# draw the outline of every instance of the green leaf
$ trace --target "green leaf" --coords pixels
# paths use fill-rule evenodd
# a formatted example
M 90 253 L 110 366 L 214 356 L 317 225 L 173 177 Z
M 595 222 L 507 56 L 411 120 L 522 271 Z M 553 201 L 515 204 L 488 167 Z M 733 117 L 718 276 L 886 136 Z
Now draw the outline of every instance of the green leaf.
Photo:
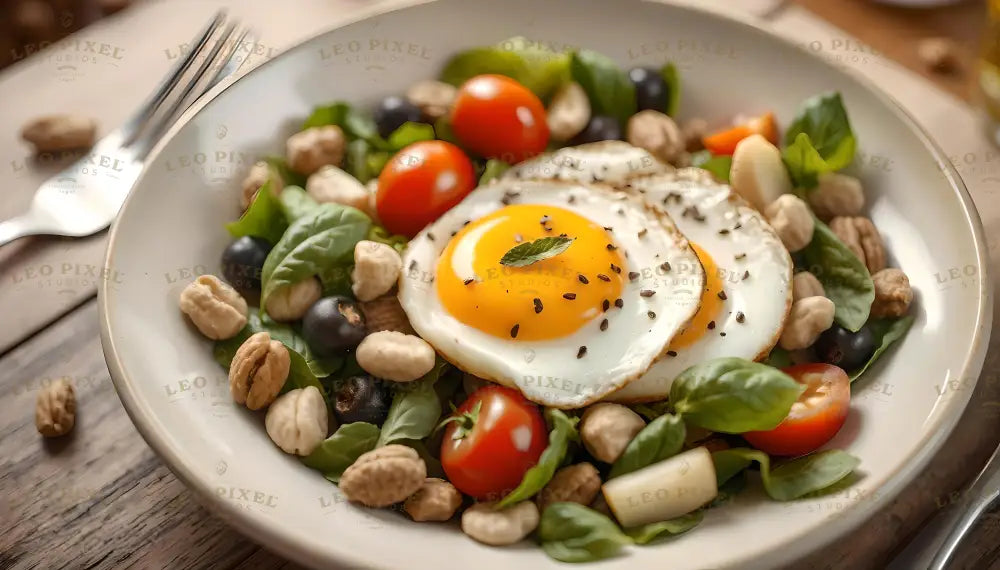
M 289 349 L 290 365 L 289 374 L 279 394 L 283 394 L 295 389 L 300 389 L 312 386 L 317 388 L 323 396 L 328 408 L 331 407 L 330 399 L 325 387 L 318 379 L 316 375 L 303 355 L 296 351 Z
M 685 440 L 686 428 L 684 423 L 680 417 L 672 414 L 666 414 L 658 417 L 643 428 L 628 444 L 622 454 L 614 463 L 608 476 L 610 479 L 633 472 L 673 456 L 680 452 Z
M 645 418 L 647 421 L 651 421 L 667 413 L 669 413 L 672 408 L 672 404 L 667 400 L 662 400 L 664 401 L 650 403 L 638 404 L 631 406 L 634 411 Z
M 422 440 L 432 433 L 437 424 L 442 412 L 440 401 L 433 386 L 448 365 L 446 361 L 439 358 L 433 369 L 421 378 L 412 382 L 396 386 L 396 391 L 380 436 L 377 446 L 381 447 L 402 439 Z
M 704 514 L 700 511 L 696 511 L 670 520 L 657 522 L 631 528 L 625 530 L 625 533 L 632 539 L 635 544 L 644 545 L 663 535 L 676 535 L 681 534 L 690 530 L 702 522 Z
M 272 170 L 282 182 L 284 187 L 291 185 L 304 187 L 307 178 L 303 175 L 294 171 L 289 167 L 285 158 L 280 156 L 268 156 L 261 159 L 268 163 Z
M 713 156 L 710 151 L 706 150 L 696 152 L 691 156 L 693 166 L 709 171 L 719 182 L 729 183 L 732 160 L 732 156 L 728 155 L 723 155 Z
M 528 499 L 543 489 L 552 478 L 565 459 L 570 441 L 576 441 L 580 438 L 575 427 L 580 418 L 568 416 L 559 409 L 546 409 L 546 415 L 551 427 L 548 445 L 539 458 L 539 462 L 525 473 L 520 484 L 497 503 L 496 508 L 503 508 Z
M 384 151 L 375 151 L 368 154 L 366 158 L 366 167 L 372 179 L 377 179 L 380 174 L 391 157 L 391 153 Z
M 859 459 L 841 450 L 828 450 L 814 453 L 785 462 L 772 469 L 770 459 L 764 452 L 748 448 L 733 448 L 712 453 L 717 469 L 717 477 L 722 482 L 722 474 L 718 473 L 719 466 L 732 472 L 729 477 L 736 475 L 754 461 L 759 462 L 762 482 L 769 497 L 778 501 L 789 501 L 830 488 L 852 473 L 860 463 Z
M 636 111 L 635 89 L 627 74 L 619 68 L 615 62 L 606 56 L 590 50 L 582 50 L 571 55 L 570 70 L 572 80 L 580 84 L 588 96 L 594 115 L 608 115 L 616 118 L 623 127 Z
M 478 186 L 482 186 L 499 177 L 510 168 L 510 165 L 503 161 L 496 159 L 489 159 L 486 163 L 483 172 L 478 182 Z
M 245 213 L 236 221 L 226 224 L 226 228 L 232 237 L 237 238 L 245 236 L 252 236 L 264 239 L 273 244 L 279 241 L 288 225 L 281 209 L 281 205 L 278 199 L 271 190 L 271 182 L 267 181 L 260 189 Z
M 754 459 L 749 455 L 741 450 L 745 448 L 736 448 L 736 450 L 728 449 L 712 452 L 712 457 L 717 479 L 717 486 L 721 487 L 748 468 Z
M 706 508 L 716 508 L 728 504 L 733 501 L 738 494 L 746 487 L 747 479 L 745 471 L 741 471 L 724 483 L 718 487 L 718 495 L 708 504 Z
M 816 276 L 823 286 L 826 296 L 835 304 L 835 322 L 853 332 L 859 330 L 867 321 L 875 294 L 872 279 L 866 267 L 850 249 L 840 241 L 827 225 L 816 219 L 812 240 L 800 253 L 804 266 Z
M 289 223 L 293 222 L 297 219 L 313 212 L 319 204 L 307 194 L 305 190 L 297 186 L 289 186 L 284 188 L 279 198 L 282 211 L 286 219 Z
M 678 71 L 673 63 L 667 63 L 661 69 L 661 76 L 664 80 L 667 86 L 668 103 L 663 112 L 672 117 L 676 117 L 679 108 L 680 100 L 680 79 Z M 728 181 L 728 168 L 727 170 L 726 180 Z
M 367 235 L 371 222 L 367 215 L 354 208 L 330 203 L 322 203 L 312 212 L 296 220 L 290 226 L 268 255 L 263 266 L 262 275 L 262 290 L 260 306 L 264 307 L 268 298 L 278 287 L 290 285 L 313 276 L 318 276 L 326 287 L 329 283 L 328 269 L 346 266 L 352 257 L 354 246 Z
M 774 346 L 769 354 L 761 363 L 777 368 L 785 368 L 792 365 L 791 355 L 788 351 L 778 346 Z
M 234 338 L 218 341 L 214 344 L 213 353 L 214 359 L 225 368 L 229 368 L 233 357 L 238 349 L 246 339 L 253 334 L 260 332 L 268 332 L 273 339 L 283 343 L 287 347 L 301 355 L 312 373 L 318 377 L 328 376 L 341 368 L 343 361 L 341 357 L 318 358 L 313 355 L 304 340 L 290 325 L 274 322 L 269 319 L 263 319 L 257 308 L 250 308 L 248 314 L 248 323 Z
M 361 184 L 366 184 L 372 179 L 376 177 L 369 165 L 368 158 L 369 154 L 372 150 L 371 146 L 365 139 L 357 139 L 348 143 L 347 147 L 344 170 L 356 178 Z
M 427 477 L 438 478 L 448 480 L 440 460 L 431 453 L 424 441 L 403 439 L 395 441 L 393 443 L 410 447 L 417 451 L 419 455 L 424 462 L 426 467 Z
M 374 449 L 380 430 L 374 425 L 363 422 L 355 422 L 348 424 L 341 425 L 336 432 L 324 441 L 311 453 L 302 459 L 303 464 L 322 473 L 330 481 L 337 483 L 344 471 L 351 465 L 363 454 Z
M 453 56 L 445 66 L 440 76 L 441 80 L 457 87 L 472 77 L 483 74 L 497 74 L 509 77 L 517 81 L 536 94 L 540 99 L 545 100 L 561 85 L 568 81 L 569 54 L 550 51 L 520 37 L 515 37 L 501 42 L 495 46 L 470 49 Z
M 461 144 L 458 140 L 452 129 L 447 115 L 440 117 L 434 124 L 434 127 L 436 138 L 456 145 L 461 146 Z
M 875 351 L 865 364 L 860 368 L 848 374 L 852 382 L 857 379 L 896 341 L 903 337 L 912 325 L 914 318 L 911 314 L 897 319 L 878 319 L 869 321 L 868 326 L 877 344 Z
M 773 429 L 785 418 L 805 387 L 781 371 L 766 365 L 732 357 L 720 357 L 690 367 L 681 373 L 672 384 L 669 399 L 674 405 L 676 413 L 681 414 L 687 422 L 715 432 L 732 433 Z
M 328 266 L 323 268 L 318 276 L 323 286 L 323 296 L 341 296 L 353 298 L 353 294 L 351 276 L 354 267 L 353 262 L 349 264 L 341 264 Z
M 813 188 L 818 185 L 818 175 L 833 171 L 832 167 L 828 164 L 814 147 L 808 135 L 804 133 L 799 133 L 792 144 L 782 149 L 781 153 L 783 161 L 796 188 L 796 193 L 803 197 L 805 190 Z
M 336 125 L 342 129 L 349 139 L 362 139 L 370 141 L 379 135 L 374 121 L 370 116 L 355 109 L 345 102 L 335 102 L 328 105 L 316 107 L 303 125 L 301 130 L 319 126 Z
M 856 140 L 840 94 L 835 92 L 818 95 L 807 100 L 789 126 L 785 134 L 785 145 L 791 145 L 800 139 L 801 134 L 807 135 L 810 143 L 829 171 L 835 171 L 846 167 L 853 161 L 856 148 Z
M 500 260 L 501 265 L 515 267 L 523 267 L 555 256 L 567 250 L 576 238 L 561 237 L 555 236 L 542 238 L 528 242 L 522 243 L 512 248 L 504 254 Z
M 632 539 L 620 530 L 614 522 L 603 514 L 576 503 L 564 502 L 550 504 L 541 515 L 538 531 L 543 550 L 553 559 L 571 563 L 595 561 L 611 557 L 619 553 L 622 547 L 632 543 Z
M 413 122 L 406 122 L 389 135 L 387 141 L 388 145 L 392 151 L 398 151 L 409 145 L 419 141 L 432 140 L 435 138 L 434 126 L 428 124 Z M 387 155 L 385 160 L 389 160 Z
M 382 226 L 374 225 L 370 228 L 366 240 L 387 244 L 394 248 L 401 255 L 406 248 L 409 240 L 406 236 L 391 234 Z

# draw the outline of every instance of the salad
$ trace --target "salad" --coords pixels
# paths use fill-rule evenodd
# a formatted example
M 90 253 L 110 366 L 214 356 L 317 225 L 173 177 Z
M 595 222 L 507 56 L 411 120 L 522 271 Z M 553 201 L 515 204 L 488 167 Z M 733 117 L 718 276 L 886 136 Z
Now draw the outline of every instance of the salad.
M 423 81 L 367 111 L 342 100 L 317 107 L 286 142 L 286 155 L 261 158 L 242 185 L 243 215 L 225 226 L 233 240 L 221 254 L 221 276 L 202 275 L 181 292 L 180 309 L 214 343 L 214 358 L 228 370 L 234 402 L 263 413 L 264 428 L 277 447 L 328 478 L 358 508 L 398 508 L 415 522 L 459 520 L 463 533 L 491 547 L 514 544 L 530 536 L 552 558 L 566 562 L 593 561 L 691 530 L 751 483 L 775 501 L 790 501 L 838 489 L 858 478 L 859 458 L 829 446 L 851 412 L 851 385 L 910 328 L 912 292 L 905 272 L 892 267 L 880 234 L 866 214 L 862 181 L 840 171 L 853 163 L 856 139 L 839 93 L 824 93 L 807 100 L 783 129 L 770 109 L 748 118 L 678 121 L 682 90 L 675 66 L 623 68 L 593 50 L 553 53 L 516 38 L 454 55 L 436 80 Z

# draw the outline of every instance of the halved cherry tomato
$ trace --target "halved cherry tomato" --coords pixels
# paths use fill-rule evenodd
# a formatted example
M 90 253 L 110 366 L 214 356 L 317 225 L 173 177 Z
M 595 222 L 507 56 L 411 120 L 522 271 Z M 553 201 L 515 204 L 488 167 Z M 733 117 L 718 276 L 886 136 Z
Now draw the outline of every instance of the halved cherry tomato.
M 379 176 L 376 197 L 376 208 L 379 219 L 389 232 L 412 237 L 463 199 L 476 185 L 475 172 L 472 162 L 456 145 L 443 141 L 431 140 L 417 142 L 405 147 L 390 158 Z
M 460 491 L 475 498 L 496 500 L 519 485 L 526 471 L 536 464 L 547 445 L 547 427 L 538 407 L 513 389 L 495 385 L 489 385 L 476 390 L 456 410 L 444 432 L 440 456 L 443 468 L 450 482 Z
M 798 382 L 805 384 L 807 388 L 792 407 L 787 417 L 773 430 L 744 433 L 743 437 L 754 447 L 771 455 L 788 456 L 800 456 L 815 450 L 833 438 L 845 422 L 850 406 L 850 382 L 846 373 L 837 366 L 817 363 L 792 366 L 782 370 Z
M 705 148 L 715 155 L 732 155 L 738 143 L 744 139 L 754 134 L 760 134 L 773 144 L 778 145 L 778 131 L 773 113 L 769 112 L 758 117 L 751 119 L 745 123 L 705 136 L 702 141 Z
M 549 133 L 544 106 L 537 96 L 515 80 L 504 76 L 487 74 L 476 76 L 468 80 L 459 88 L 451 110 L 450 121 L 453 132 L 463 145 L 474 153 L 487 158 L 494 158 L 513 164 L 537 155 L 544 151 L 549 141 Z

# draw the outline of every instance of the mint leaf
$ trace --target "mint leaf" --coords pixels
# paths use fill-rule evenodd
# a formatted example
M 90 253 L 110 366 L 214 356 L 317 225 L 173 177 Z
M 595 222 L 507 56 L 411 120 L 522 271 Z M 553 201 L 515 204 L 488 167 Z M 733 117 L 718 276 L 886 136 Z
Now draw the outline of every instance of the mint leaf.
M 517 245 L 504 254 L 500 261 L 502 265 L 514 267 L 523 267 L 539 261 L 553 257 L 567 250 L 576 238 L 560 237 L 546 237 Z
M 857 379 L 888 349 L 890 345 L 904 336 L 911 326 L 914 320 L 912 314 L 898 319 L 880 319 L 869 321 L 868 326 L 878 344 L 873 354 L 863 366 L 857 370 L 848 373 L 851 382 Z

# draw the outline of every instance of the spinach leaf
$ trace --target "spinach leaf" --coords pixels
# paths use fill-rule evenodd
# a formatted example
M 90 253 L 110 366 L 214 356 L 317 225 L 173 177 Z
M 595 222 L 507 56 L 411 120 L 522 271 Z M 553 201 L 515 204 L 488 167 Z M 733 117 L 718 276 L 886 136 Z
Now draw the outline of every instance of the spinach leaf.
M 331 407 L 330 399 L 326 389 L 313 372 L 306 360 L 301 354 L 293 350 L 289 349 L 290 365 L 288 378 L 278 394 L 283 394 L 295 389 L 300 389 L 312 386 L 316 387 L 324 398 L 328 408 Z
M 807 100 L 789 126 L 785 134 L 785 145 L 791 145 L 800 140 L 800 134 L 808 135 L 808 140 L 829 172 L 839 170 L 851 164 L 854 158 L 856 147 L 856 141 L 840 93 L 832 92 L 815 96 Z
M 448 61 L 440 76 L 441 80 L 457 87 L 472 77 L 482 74 L 498 74 L 513 78 L 545 101 L 558 87 L 569 80 L 569 54 L 554 52 L 521 37 L 515 37 L 501 42 L 495 46 L 476 48 L 457 54 Z
M 433 126 L 424 123 L 406 122 L 389 135 L 387 140 L 388 150 L 398 151 L 411 144 L 419 141 L 432 140 L 436 137 Z M 384 159 L 388 161 L 388 156 Z M 380 166 L 377 170 L 381 170 Z
M 379 135 L 374 121 L 370 116 L 355 109 L 345 102 L 335 102 L 328 105 L 316 107 L 304 123 L 301 130 L 319 126 L 334 125 L 341 127 L 349 139 L 358 139 L 371 140 Z
M 625 533 L 633 540 L 635 544 L 644 545 L 665 534 L 670 535 L 677 535 L 686 532 L 690 530 L 702 522 L 703 518 L 703 512 L 699 511 L 695 511 L 673 519 L 648 524 L 633 528 L 625 529 Z
M 374 449 L 379 435 L 379 428 L 374 425 L 363 422 L 356 422 L 341 425 L 336 432 L 324 441 L 311 453 L 301 460 L 306 466 L 319 471 L 330 481 L 338 483 L 343 472 L 363 454 Z
M 365 139 L 357 139 L 348 143 L 346 153 L 344 170 L 356 178 L 361 184 L 366 184 L 376 176 L 372 171 L 369 165 L 368 158 L 369 154 L 372 150 L 371 146 Z
M 740 472 L 754 461 L 759 462 L 762 482 L 767 493 L 773 499 L 779 501 L 789 501 L 826 489 L 836 484 L 852 473 L 861 460 L 842 450 L 828 450 L 814 453 L 783 463 L 772 469 L 769 456 L 763 452 L 748 448 L 733 448 L 713 453 L 713 460 L 717 466 L 722 465 L 731 472 L 730 477 Z M 722 481 L 722 475 L 717 472 L 717 477 Z
M 564 502 L 556 502 L 547 507 L 541 516 L 538 531 L 541 544 L 547 555 L 556 560 L 569 563 L 595 561 L 616 555 L 622 547 L 632 543 L 632 539 L 620 530 L 617 524 L 603 514 L 576 503 Z
M 871 306 L 875 296 L 873 282 L 866 267 L 851 250 L 839 240 L 826 224 L 816 218 L 812 240 L 800 253 L 805 268 L 812 272 L 823 285 L 826 295 L 835 304 L 835 322 L 853 332 L 859 330 L 868 319 Z
M 912 314 L 896 319 L 878 319 L 869 321 L 868 326 L 877 344 L 875 351 L 865 364 L 860 368 L 848 374 L 852 382 L 857 379 L 888 349 L 890 345 L 904 336 L 911 326 L 914 320 Z
M 635 89 L 626 73 L 622 71 L 614 61 L 604 55 L 586 49 L 573 53 L 570 59 L 570 71 L 572 80 L 580 84 L 586 93 L 591 104 L 594 115 L 607 115 L 617 118 L 620 125 L 624 126 L 631 115 L 636 113 Z
M 307 177 L 294 171 L 289 167 L 285 158 L 281 156 L 268 156 L 261 159 L 268 163 L 271 168 L 273 173 L 277 175 L 285 186 L 291 185 L 304 187 Z
M 300 187 L 296 186 L 289 186 L 284 189 L 279 197 L 281 209 L 287 221 L 290 223 L 314 211 L 319 204 Z
M 399 440 L 421 440 L 430 435 L 443 412 L 434 385 L 447 366 L 447 362 L 439 358 L 434 368 L 421 378 L 410 383 L 398 385 L 386 420 L 383 424 L 377 447 L 381 447 Z
M 732 357 L 720 357 L 692 366 L 681 373 L 672 384 L 669 399 L 673 403 L 676 413 L 682 414 L 685 420 L 695 425 L 715 432 L 732 433 L 773 429 L 786 417 L 791 407 L 805 388 L 785 373 L 766 365 Z
M 226 224 L 227 231 L 235 238 L 250 236 L 261 238 L 273 244 L 279 241 L 288 225 L 282 212 L 280 203 L 271 190 L 271 182 L 267 181 L 260 189 L 245 213 L 236 221 Z
M 366 238 L 368 240 L 386 244 L 392 246 L 399 254 L 405 250 L 409 240 L 406 236 L 400 235 L 390 234 L 383 226 L 373 225 L 370 229 Z
M 216 361 L 225 368 L 229 368 L 233 357 L 238 349 L 249 336 L 258 332 L 268 332 L 274 340 L 281 342 L 291 350 L 303 356 L 310 371 L 317 377 L 325 377 L 337 371 L 343 363 L 343 358 L 338 356 L 323 358 L 314 356 L 302 337 L 289 325 L 275 322 L 269 319 L 262 318 L 257 308 L 250 308 L 248 314 L 248 323 L 235 337 L 224 340 L 216 341 L 213 350 L 213 356 Z
M 355 244 L 367 235 L 371 222 L 365 214 L 354 208 L 323 202 L 310 213 L 296 220 L 291 225 L 266 258 L 262 272 L 262 292 L 260 305 L 265 306 L 268 298 L 278 287 L 290 285 L 316 274 L 326 287 L 330 278 L 326 272 L 331 268 L 344 265 L 344 260 L 352 256 Z
M 570 417 L 560 410 L 551 408 L 546 411 L 551 428 L 548 445 L 540 457 L 538 463 L 526 472 L 520 484 L 497 503 L 496 508 L 500 509 L 527 499 L 541 491 L 552 478 L 565 459 L 570 441 L 576 441 L 580 438 L 575 427 L 580 418 Z
M 660 416 L 648 424 L 630 441 L 620 457 L 615 461 L 608 476 L 609 479 L 630 473 L 673 456 L 680 452 L 685 440 L 686 430 L 685 424 L 680 417 L 672 414 L 666 414 Z
M 486 163 L 483 172 L 478 182 L 478 186 L 482 186 L 499 177 L 510 168 L 510 165 L 503 161 L 496 159 L 489 159 Z
M 719 182 L 729 183 L 730 179 L 730 173 L 732 162 L 732 156 L 726 155 L 712 155 L 710 151 L 706 150 L 696 152 L 691 156 L 693 166 L 709 171 Z
M 788 351 L 778 346 L 774 346 L 767 357 L 761 362 L 767 365 L 777 368 L 784 368 L 792 365 L 791 355 Z
M 664 401 L 633 405 L 632 408 L 635 412 L 644 417 L 647 421 L 651 421 L 669 412 L 673 405 L 667 400 L 662 400 Z
M 674 64 L 669 62 L 661 68 L 661 75 L 667 86 L 667 90 L 668 102 L 663 112 L 672 117 L 676 117 L 679 108 L 680 100 L 680 79 L 679 74 Z M 726 173 L 726 181 L 728 181 L 728 167 Z

